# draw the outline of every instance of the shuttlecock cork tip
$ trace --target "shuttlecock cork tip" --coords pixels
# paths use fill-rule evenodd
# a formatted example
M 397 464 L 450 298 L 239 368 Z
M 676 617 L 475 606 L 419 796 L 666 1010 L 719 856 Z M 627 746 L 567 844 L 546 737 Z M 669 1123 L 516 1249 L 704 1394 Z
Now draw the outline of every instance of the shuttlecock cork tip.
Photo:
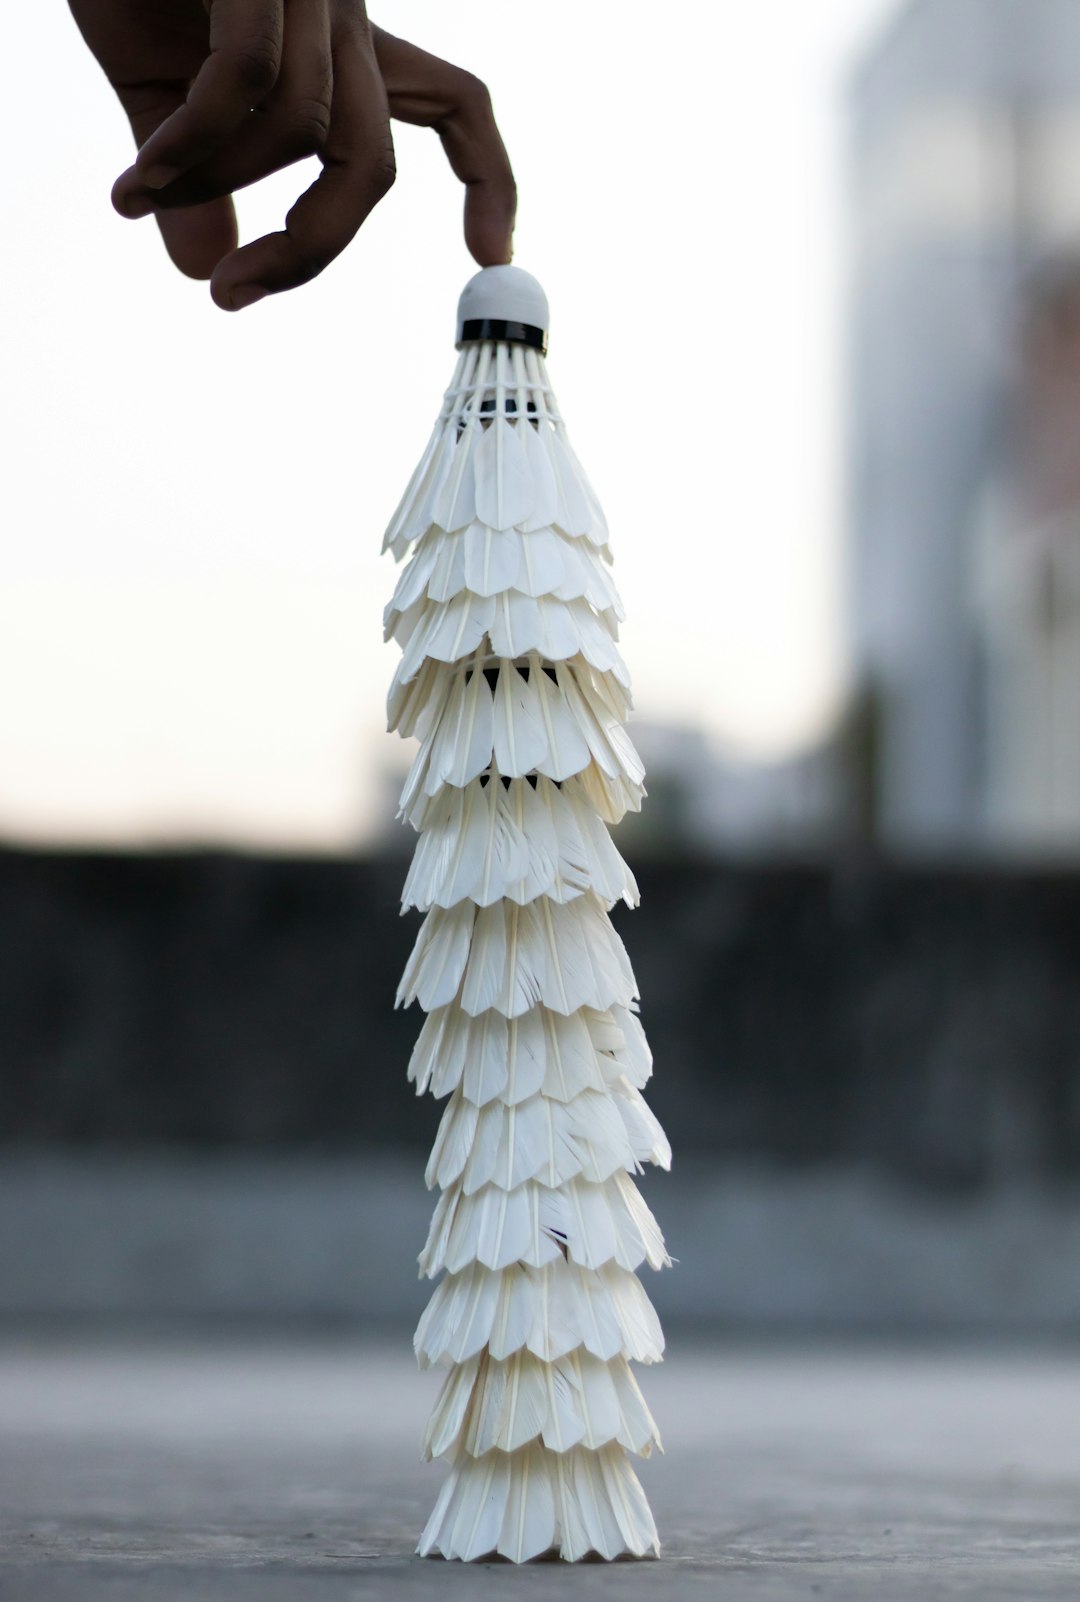
M 466 285 L 459 300 L 456 339 L 457 347 L 480 340 L 497 340 L 524 344 L 546 353 L 549 311 L 545 293 L 537 280 L 522 269 L 509 265 L 498 265 L 482 269 Z

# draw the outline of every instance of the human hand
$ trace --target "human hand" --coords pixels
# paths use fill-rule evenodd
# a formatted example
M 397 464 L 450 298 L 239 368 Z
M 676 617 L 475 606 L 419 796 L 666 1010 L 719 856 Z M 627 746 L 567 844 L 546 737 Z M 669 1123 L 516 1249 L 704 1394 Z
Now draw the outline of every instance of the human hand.
M 464 237 L 480 266 L 509 262 L 515 207 L 513 176 L 484 85 L 472 75 L 368 23 L 363 0 L 68 0 L 77 24 L 121 101 L 139 146 L 137 160 L 113 185 L 113 204 L 127 219 L 155 214 L 172 261 L 188 276 L 210 280 L 211 295 L 222 309 L 236 310 L 312 279 L 342 251 L 395 179 L 390 117 L 435 129 L 456 175 L 466 185 Z M 323 172 L 289 209 L 284 228 L 238 249 L 233 192 L 314 153 Z

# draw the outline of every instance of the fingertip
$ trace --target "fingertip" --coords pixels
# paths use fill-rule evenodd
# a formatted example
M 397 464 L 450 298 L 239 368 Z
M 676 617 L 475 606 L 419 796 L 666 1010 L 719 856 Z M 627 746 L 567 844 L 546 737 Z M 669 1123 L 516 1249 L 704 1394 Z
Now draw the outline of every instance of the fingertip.
M 238 285 L 230 288 L 216 290 L 212 282 L 211 287 L 211 296 L 220 309 L 230 312 L 237 312 L 257 303 L 269 294 L 269 290 L 264 286 L 252 283 Z
M 175 266 L 186 276 L 202 281 L 211 279 L 220 262 L 237 248 L 238 234 L 235 211 L 231 197 L 226 196 L 200 205 L 158 212 L 158 224 L 168 253 Z
M 466 244 L 470 253 L 481 268 L 485 267 L 510 264 L 513 256 L 513 237 L 501 229 L 493 229 L 488 226 L 470 226 L 467 222 L 465 233 Z
M 134 220 L 147 216 L 154 209 L 152 200 L 141 191 L 134 169 L 128 169 L 118 177 L 112 188 L 110 197 L 113 207 L 119 215 L 128 220 Z
M 465 243 L 480 267 L 510 264 L 513 254 L 513 237 L 516 207 L 501 196 L 496 196 L 482 185 L 466 187 L 464 215 Z
M 210 279 L 210 289 L 211 297 L 217 307 L 225 312 L 238 312 L 266 297 L 272 291 L 251 271 L 255 264 L 247 260 L 250 247 L 245 247 L 244 251 L 230 255 L 228 259 L 218 263 Z

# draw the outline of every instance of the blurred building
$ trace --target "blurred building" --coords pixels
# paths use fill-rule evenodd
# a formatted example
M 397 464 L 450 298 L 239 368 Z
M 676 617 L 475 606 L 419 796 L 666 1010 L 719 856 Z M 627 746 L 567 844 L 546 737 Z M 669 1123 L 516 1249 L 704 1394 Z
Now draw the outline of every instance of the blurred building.
M 1080 277 L 1070 265 L 1080 244 L 1080 7 L 1075 0 L 910 0 L 864 60 L 852 86 L 851 485 L 853 643 L 859 689 L 854 741 L 867 830 L 886 846 L 919 850 L 1003 849 L 1080 854 Z
M 982 532 L 980 606 L 987 656 L 988 724 L 987 757 L 987 818 L 992 837 L 1001 847 L 1075 855 L 1080 847 L 1080 265 L 1068 260 L 1035 284 L 1028 295 L 1013 409 L 1014 449 L 1010 479 L 991 500 Z
M 640 814 L 627 816 L 619 826 L 618 844 L 631 859 L 644 855 L 666 856 L 791 857 L 817 853 L 830 847 L 836 838 L 840 802 L 839 773 L 833 744 L 819 744 L 776 760 L 751 757 L 715 744 L 701 728 L 637 719 L 629 730 L 645 764 L 648 799 Z

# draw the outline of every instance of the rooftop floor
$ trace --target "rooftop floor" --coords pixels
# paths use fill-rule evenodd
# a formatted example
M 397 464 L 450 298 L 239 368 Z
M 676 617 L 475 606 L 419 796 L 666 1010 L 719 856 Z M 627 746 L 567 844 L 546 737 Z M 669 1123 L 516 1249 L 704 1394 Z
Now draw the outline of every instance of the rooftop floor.
M 1058 1352 L 914 1349 L 672 1345 L 666 1365 L 640 1376 L 665 1438 L 667 1455 L 641 1467 L 665 1545 L 660 1564 L 464 1568 L 411 1555 L 442 1472 L 417 1460 L 417 1442 L 438 1377 L 416 1375 L 404 1336 L 401 1348 L 301 1339 L 282 1344 L 135 1341 L 81 1344 L 8 1339 L 0 1348 L 0 1588 L 4 1602 L 174 1602 L 376 1602 L 422 1598 L 633 1598 L 775 1602 L 874 1598 L 878 1602 L 929 1602 L 960 1597 L 1019 1602 L 1077 1597 L 1080 1525 L 1080 1360 Z

